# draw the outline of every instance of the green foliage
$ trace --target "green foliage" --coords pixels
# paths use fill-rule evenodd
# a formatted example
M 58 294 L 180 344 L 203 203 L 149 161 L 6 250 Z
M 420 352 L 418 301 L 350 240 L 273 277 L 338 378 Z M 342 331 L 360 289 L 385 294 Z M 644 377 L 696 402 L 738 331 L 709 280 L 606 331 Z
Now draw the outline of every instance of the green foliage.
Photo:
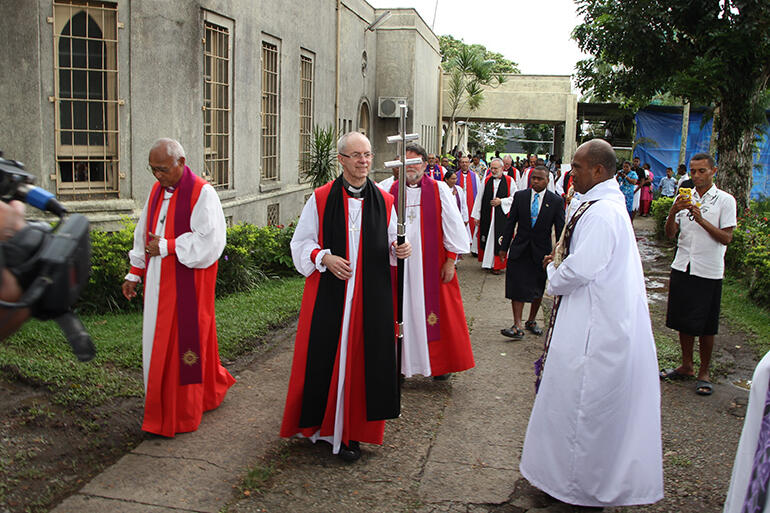
M 450 126 L 454 126 L 455 119 L 459 111 L 466 108 L 472 112 L 480 107 L 484 99 L 484 87 L 497 87 L 507 81 L 503 73 L 519 73 L 514 64 L 507 61 L 511 66 L 505 65 L 494 58 L 496 54 L 489 54 L 482 45 L 468 45 L 449 36 L 443 36 L 440 40 L 442 47 L 442 59 L 444 70 L 450 74 L 447 97 L 450 108 Z M 499 71 L 502 69 L 514 71 Z M 442 150 L 446 153 L 446 147 Z
M 468 122 L 468 147 L 479 149 L 484 154 L 490 153 L 496 150 L 501 151 L 503 150 L 507 141 L 504 131 L 504 125 L 501 123 L 484 123 Z
M 317 126 L 313 126 L 313 133 L 310 143 L 310 152 L 308 157 L 303 163 L 304 175 L 310 182 L 314 189 L 319 187 L 336 178 L 337 174 L 336 147 L 336 142 L 334 136 L 334 128 L 330 125 L 325 128 Z
M 97 349 L 97 358 L 91 362 L 81 363 L 76 360 L 55 322 L 31 320 L 0 346 L 0 375 L 47 388 L 53 393 L 53 402 L 70 407 L 100 404 L 112 397 L 141 397 L 143 390 L 141 371 L 142 361 L 142 314 L 137 312 L 128 313 L 83 315 L 82 320 Z M 264 337 L 270 330 L 291 320 L 299 311 L 304 281 L 300 275 L 288 278 L 266 280 L 250 291 L 231 295 L 216 302 L 216 311 L 220 356 L 225 360 L 231 360 L 255 348 L 265 342 L 259 338 Z
M 291 258 L 290 243 L 296 224 L 292 222 L 286 227 L 281 225 L 260 227 L 249 224 L 239 224 L 229 228 L 227 235 L 227 244 L 220 259 L 217 280 L 217 295 L 221 296 L 235 292 L 251 289 L 267 276 L 283 276 L 291 274 L 293 270 L 293 263 Z
M 528 140 L 553 140 L 553 127 L 546 124 L 526 124 L 524 127 L 524 138 Z M 521 145 L 525 152 L 534 154 L 543 153 L 548 150 L 550 152 L 550 145 L 544 143 L 522 142 Z
M 92 268 L 88 284 L 84 289 L 77 306 L 80 312 L 113 312 L 139 309 L 142 304 L 138 301 L 127 302 L 122 294 L 121 285 L 130 266 L 128 255 L 129 250 L 133 247 L 133 233 L 135 224 L 128 220 L 124 220 L 122 229 L 114 232 L 106 232 L 95 230 L 90 232 L 92 254 L 91 259 Z
M 482 59 L 494 61 L 491 71 L 496 74 L 502 73 L 515 74 L 520 73 L 517 63 L 506 58 L 500 53 L 488 51 L 483 45 L 477 44 L 468 45 L 461 40 L 456 39 L 450 35 L 439 36 L 440 51 L 442 56 L 442 65 L 445 70 L 449 71 L 450 61 L 453 59 L 465 48 L 469 48 L 481 55 Z
M 723 315 L 729 319 L 730 324 L 750 333 L 754 336 L 748 337 L 748 341 L 759 359 L 770 350 L 770 309 L 761 306 L 750 300 L 745 280 L 737 270 L 729 270 L 723 282 L 721 310 Z
M 744 275 L 747 282 L 749 297 L 762 306 L 770 306 L 770 223 L 767 218 L 770 213 L 759 211 L 759 205 L 767 204 L 764 202 L 752 205 L 755 209 L 746 209 L 738 219 L 738 225 L 733 232 L 733 239 L 727 250 L 726 259 L 726 264 L 735 271 L 739 271 Z
M 665 227 L 666 219 L 673 204 L 673 198 L 663 197 L 661 196 L 653 201 L 651 207 L 651 214 L 655 223 L 655 235 L 657 239 L 665 239 Z
M 261 227 L 248 224 L 240 224 L 227 229 L 227 244 L 220 259 L 217 277 L 217 296 L 251 289 L 266 277 L 285 276 L 294 273 L 290 249 L 290 241 L 295 229 L 295 222 L 286 225 Z M 129 302 L 122 296 L 121 285 L 130 266 L 128 254 L 133 245 L 134 224 L 126 221 L 121 231 L 105 232 L 95 230 L 91 232 L 92 254 L 92 269 L 88 284 L 84 289 L 77 306 L 79 313 L 110 313 L 141 310 L 142 301 L 140 296 Z
M 694 2 L 687 0 L 577 0 L 578 10 L 584 21 L 574 29 L 573 36 L 582 51 L 594 56 L 578 63 L 577 86 L 598 101 L 620 100 L 630 107 L 642 107 L 655 98 L 667 95 L 688 101 L 695 105 L 716 106 L 719 110 L 715 125 L 718 131 L 717 152 L 720 156 L 718 181 L 721 187 L 734 195 L 740 207 L 746 206 L 751 185 L 752 141 L 766 120 L 764 110 L 767 105 L 770 74 L 770 1 Z M 741 79 L 735 81 L 735 71 L 740 69 Z

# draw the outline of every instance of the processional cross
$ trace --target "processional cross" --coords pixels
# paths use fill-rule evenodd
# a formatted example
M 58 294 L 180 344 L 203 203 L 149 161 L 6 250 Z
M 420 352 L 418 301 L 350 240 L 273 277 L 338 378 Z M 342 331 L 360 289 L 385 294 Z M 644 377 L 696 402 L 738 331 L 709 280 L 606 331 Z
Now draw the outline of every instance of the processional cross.
M 406 141 L 414 141 L 420 138 L 416 133 L 406 134 L 406 124 L 407 108 L 406 104 L 400 104 L 399 134 L 386 137 L 389 144 L 398 143 L 397 153 L 400 157 L 399 159 L 385 162 L 385 167 L 389 169 L 399 168 L 397 210 L 398 219 L 397 224 L 397 244 L 403 244 L 405 240 L 405 183 L 406 177 L 405 173 L 407 165 L 421 164 L 423 159 L 419 158 L 406 159 Z M 404 263 L 403 259 L 398 259 L 397 264 L 397 366 L 400 384 L 402 345 L 403 347 L 403 306 L 404 284 Z M 416 214 L 410 212 L 413 216 Z

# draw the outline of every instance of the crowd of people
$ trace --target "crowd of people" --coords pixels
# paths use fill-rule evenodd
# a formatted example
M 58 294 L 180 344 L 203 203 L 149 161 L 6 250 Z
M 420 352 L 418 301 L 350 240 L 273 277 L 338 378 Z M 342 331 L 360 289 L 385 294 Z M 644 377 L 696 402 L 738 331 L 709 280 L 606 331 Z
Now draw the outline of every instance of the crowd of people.
M 660 379 L 696 378 L 696 394 L 712 394 L 709 367 L 718 327 L 725 250 L 736 224 L 736 199 L 713 184 L 717 165 L 710 154 L 697 154 L 675 174 L 670 167 L 660 182 L 661 195 L 675 198 L 666 221 L 665 234 L 678 237 L 677 253 L 672 263 L 666 325 L 679 332 L 682 364 L 674 369 L 658 369 L 641 261 L 633 229 L 634 194 L 639 193 L 639 215 L 648 215 L 653 175 L 635 159 L 618 167 L 613 147 L 599 138 L 580 145 L 563 174 L 558 159 L 519 159 L 459 155 L 456 167 L 412 143 L 405 150 L 412 163 L 405 168 L 403 235 L 395 212 L 400 187 L 396 174 L 377 184 L 369 177 L 374 154 L 367 137 L 352 131 L 338 140 L 339 177 L 314 191 L 303 208 L 290 248 L 295 266 L 306 278 L 280 435 L 330 442 L 333 454 L 351 462 L 361 458 L 361 443 L 383 444 L 385 420 L 400 416 L 400 382 L 418 374 L 442 381 L 475 365 L 456 269 L 457 260 L 472 253 L 492 275 L 505 274 L 505 297 L 511 301 L 513 325 L 500 330 L 502 336 L 521 341 L 527 332 L 543 339 L 543 353 L 535 364 L 535 396 L 519 467 L 528 482 L 564 503 L 589 508 L 655 503 L 664 496 L 660 415 Z M 216 191 L 187 166 L 184 150 L 175 139 L 159 139 L 149 151 L 149 168 L 156 180 L 136 226 L 129 270 L 121 287 L 127 300 L 135 298 L 137 283 L 144 280 L 143 360 L 145 399 L 143 430 L 168 437 L 198 429 L 204 412 L 218 407 L 235 381 L 219 361 L 214 306 L 217 263 L 225 244 L 225 219 Z M 752 395 L 725 511 L 761 511 L 766 503 L 770 440 L 765 397 L 770 361 L 766 356 L 757 372 L 762 384 Z M 394 267 L 400 259 L 404 267 L 403 323 L 396 323 Z M 24 227 L 18 204 L 0 210 L 11 235 Z M 547 326 L 539 326 L 535 318 L 545 293 L 555 298 Z M 3 299 L 19 294 L 7 288 L 12 281 L 3 277 Z M 700 367 L 695 369 L 692 356 L 697 338 L 700 350 Z M 531 305 L 526 321 L 523 312 L 525 302 Z
M 361 457 L 361 443 L 383 444 L 385 421 L 400 416 L 400 383 L 416 374 L 442 381 L 475 365 L 456 269 L 457 260 L 472 254 L 491 275 L 505 274 L 505 298 L 511 301 L 513 324 L 500 330 L 509 340 L 522 340 L 528 333 L 543 340 L 543 354 L 535 364 L 535 396 L 519 467 L 527 481 L 564 503 L 587 509 L 653 503 L 663 497 L 663 479 L 659 380 L 695 377 L 697 394 L 712 394 L 709 365 L 718 323 L 725 250 L 736 222 L 735 199 L 712 183 L 717 167 L 710 154 L 696 154 L 675 176 L 670 168 L 660 182 L 660 195 L 675 197 L 665 226 L 668 237 L 678 236 L 677 254 L 672 264 L 666 325 L 679 332 L 682 366 L 659 371 L 641 262 L 632 224 L 634 214 L 649 215 L 654 175 L 636 158 L 619 166 L 610 143 L 596 139 L 579 146 L 563 174 L 559 159 L 495 157 L 485 162 L 481 155 L 456 155 L 457 166 L 413 143 L 404 150 L 412 164 L 405 166 L 403 219 L 397 220 L 398 172 L 376 184 L 369 176 L 374 156 L 370 141 L 361 133 L 349 132 L 338 140 L 337 157 L 343 172 L 333 181 L 315 190 L 304 206 L 290 245 L 294 266 L 306 278 L 280 436 L 328 441 L 334 454 L 351 463 Z M 184 151 L 177 141 L 162 138 L 151 147 L 148 166 L 157 179 L 137 224 L 123 293 L 130 301 L 140 280 L 144 280 L 143 365 L 146 396 L 143 429 L 167 437 L 197 429 L 204 412 L 217 407 L 235 381 L 219 361 L 214 316 L 214 290 L 218 260 L 225 243 L 225 219 L 215 190 L 186 166 Z M 762 498 L 751 458 L 738 458 L 732 486 L 747 488 L 754 504 Z M 403 321 L 397 323 L 395 265 L 403 261 Z M 537 315 L 545 293 L 555 298 L 547 326 L 538 326 Z M 701 361 L 696 373 L 692 355 L 698 338 Z M 524 304 L 531 306 L 525 321 Z

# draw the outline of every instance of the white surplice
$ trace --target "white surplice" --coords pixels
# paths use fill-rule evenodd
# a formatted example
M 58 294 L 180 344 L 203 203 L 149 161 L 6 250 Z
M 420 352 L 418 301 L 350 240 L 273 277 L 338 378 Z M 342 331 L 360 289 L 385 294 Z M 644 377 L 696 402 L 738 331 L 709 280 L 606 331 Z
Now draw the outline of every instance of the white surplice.
M 211 185 L 205 184 L 202 188 L 198 199 L 193 208 L 190 219 L 191 232 L 185 233 L 176 238 L 175 254 L 180 263 L 191 268 L 207 268 L 218 260 L 226 244 L 226 224 L 219 197 Z M 138 268 L 145 268 L 143 329 L 142 334 L 144 387 L 146 391 L 157 317 L 161 272 L 161 260 L 168 255 L 166 238 L 161 238 L 159 242 L 160 256 L 150 257 L 147 267 L 145 260 L 146 255 L 145 251 L 146 229 L 149 197 L 143 209 L 134 231 L 134 244 L 128 255 L 131 265 Z M 172 193 L 164 190 L 162 203 L 153 234 L 164 234 L 168 208 Z M 139 281 L 139 276 L 128 273 L 126 280 Z
M 422 187 L 406 187 L 406 238 L 410 241 L 412 248 L 411 256 L 405 260 L 404 299 L 403 317 L 404 325 L 404 335 L 402 353 L 402 373 L 407 377 L 417 374 L 432 376 L 428 347 L 425 306 L 423 258 L 422 253 L 421 213 L 420 204 Z M 459 254 L 469 253 L 470 244 L 465 227 L 452 192 L 444 182 L 438 182 L 442 213 L 441 217 L 444 240 L 444 247 L 447 251 Z M 428 265 L 440 265 L 436 262 Z
M 482 268 L 492 268 L 494 264 L 495 251 L 494 250 L 495 228 L 495 209 L 486 204 L 485 208 L 491 208 L 491 219 L 485 244 L 482 264 Z M 476 197 L 471 216 L 477 221 L 477 232 L 480 226 L 481 212 L 483 194 L 487 184 L 484 184 Z M 513 201 L 513 195 L 517 190 L 517 185 L 515 180 L 511 179 L 510 187 L 506 198 L 501 198 L 501 207 L 506 216 L 509 212 Z M 493 186 L 492 199 L 496 198 L 497 191 L 500 183 L 504 178 L 502 176 L 499 178 L 490 178 L 493 182 Z
M 580 218 L 573 232 L 569 255 L 558 268 L 548 265 L 548 294 L 562 296 L 539 391 L 536 397 L 526 434 L 520 466 L 521 474 L 534 485 L 557 499 L 571 504 L 596 507 L 652 503 L 662 498 L 663 490 L 659 381 L 656 354 L 645 290 L 641 261 L 623 197 L 615 180 L 611 179 L 596 185 L 580 198 L 582 202 L 597 200 Z
M 469 210 L 467 205 L 467 201 L 466 194 L 463 188 L 455 184 L 456 191 L 460 198 L 460 210 L 462 219 L 465 225 L 466 230 L 469 240 L 471 240 L 471 234 L 469 222 Z M 457 203 L 457 197 L 455 197 L 455 203 Z
M 342 440 L 344 421 L 344 391 L 346 375 L 346 361 L 348 345 L 351 309 L 356 282 L 356 274 L 360 244 L 363 199 L 348 198 L 348 258 L 353 275 L 346 283 L 345 301 L 341 329 L 340 340 L 345 342 L 340 344 L 336 407 L 335 414 L 334 433 L 332 437 L 319 435 L 320 430 L 309 438 L 314 442 L 321 439 L 332 444 L 334 454 L 338 454 Z M 321 263 L 324 255 L 331 253 L 330 249 L 322 249 L 316 256 L 315 262 L 310 259 L 312 251 L 321 247 L 318 240 L 319 228 L 319 220 L 315 194 L 311 194 L 303 209 L 290 244 L 294 266 L 301 274 L 308 277 L 315 271 L 326 272 L 328 268 Z M 392 208 L 388 230 L 388 238 L 391 245 L 396 241 L 397 219 L 395 208 Z M 391 265 L 396 265 L 395 252 L 391 250 Z
M 742 513 L 743 507 L 751 477 L 755 455 L 762 423 L 770 377 L 770 352 L 767 352 L 758 365 L 753 374 L 747 409 L 744 423 L 733 466 L 731 480 L 724 507 L 724 513 Z M 766 501 L 762 511 L 766 513 L 770 511 L 770 501 Z

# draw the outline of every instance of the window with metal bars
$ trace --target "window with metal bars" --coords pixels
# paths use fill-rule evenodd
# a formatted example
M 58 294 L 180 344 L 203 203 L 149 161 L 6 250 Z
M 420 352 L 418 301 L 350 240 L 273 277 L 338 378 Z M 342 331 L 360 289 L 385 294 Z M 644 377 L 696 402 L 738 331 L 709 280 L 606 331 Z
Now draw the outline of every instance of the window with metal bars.
M 262 107 L 261 111 L 262 133 L 262 162 L 261 179 L 267 181 L 279 181 L 279 161 L 278 157 L 279 141 L 279 108 L 280 102 L 279 79 L 279 50 L 278 45 L 263 40 L 262 45 Z
M 311 56 L 300 55 L 300 89 L 299 112 L 299 123 L 300 127 L 299 136 L 299 180 L 303 181 L 307 180 L 306 174 L 309 169 L 309 162 L 312 132 L 313 110 L 313 60 Z
M 204 45 L 204 101 L 203 110 L 204 142 L 204 158 L 205 176 L 214 187 L 220 189 L 229 188 L 231 183 L 231 86 L 231 27 L 209 21 L 213 14 L 204 11 L 206 18 L 204 25 L 205 30 Z
M 100 199 L 118 196 L 119 188 L 119 114 L 117 41 L 118 33 L 117 7 L 115 3 L 95 1 L 55 0 L 53 4 L 54 70 L 54 95 L 51 99 L 55 104 L 54 124 L 57 168 L 55 177 L 57 194 L 64 199 Z

